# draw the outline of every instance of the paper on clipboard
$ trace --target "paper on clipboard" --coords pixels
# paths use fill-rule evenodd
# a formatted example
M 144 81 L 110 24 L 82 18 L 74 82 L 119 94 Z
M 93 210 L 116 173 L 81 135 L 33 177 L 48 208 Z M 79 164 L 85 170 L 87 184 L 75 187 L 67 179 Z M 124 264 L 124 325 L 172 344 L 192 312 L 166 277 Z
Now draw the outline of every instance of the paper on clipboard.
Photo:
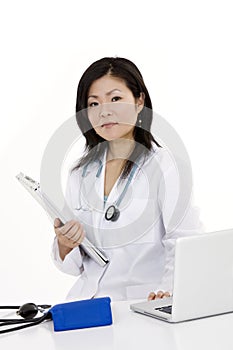
M 47 196 L 46 194 L 41 191 L 39 182 L 37 182 L 28 176 L 20 172 L 16 177 L 23 186 L 45 210 L 48 214 L 52 220 L 59 218 L 63 224 L 67 222 L 66 218 L 62 215 L 55 205 Z M 97 263 L 101 266 L 105 266 L 109 262 L 108 258 L 85 237 L 80 245 L 83 250 Z

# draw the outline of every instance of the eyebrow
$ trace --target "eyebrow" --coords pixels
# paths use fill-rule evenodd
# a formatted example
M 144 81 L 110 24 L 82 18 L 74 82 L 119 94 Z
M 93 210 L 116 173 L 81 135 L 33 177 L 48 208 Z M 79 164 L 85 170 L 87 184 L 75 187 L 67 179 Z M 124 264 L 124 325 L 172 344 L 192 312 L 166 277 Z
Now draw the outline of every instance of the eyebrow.
M 114 89 L 106 93 L 107 96 L 111 95 L 113 92 L 122 92 L 122 91 L 118 89 Z M 87 97 L 89 98 L 87 99 L 92 98 L 98 98 L 98 96 L 96 95 L 91 95 Z

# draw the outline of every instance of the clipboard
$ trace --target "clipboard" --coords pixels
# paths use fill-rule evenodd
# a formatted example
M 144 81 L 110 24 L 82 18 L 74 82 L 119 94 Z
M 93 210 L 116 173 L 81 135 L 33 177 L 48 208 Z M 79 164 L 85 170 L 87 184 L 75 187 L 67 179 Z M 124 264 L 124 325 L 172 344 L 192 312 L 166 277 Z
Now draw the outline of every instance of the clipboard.
M 20 172 L 16 177 L 21 184 L 45 210 L 52 220 L 59 218 L 64 225 L 68 221 L 60 212 L 54 203 L 50 200 L 46 194 L 42 192 L 40 187 L 40 183 L 34 180 L 28 176 Z M 96 263 L 103 267 L 110 261 L 104 254 L 104 253 L 97 248 L 85 237 L 80 246 L 86 254 L 92 258 Z

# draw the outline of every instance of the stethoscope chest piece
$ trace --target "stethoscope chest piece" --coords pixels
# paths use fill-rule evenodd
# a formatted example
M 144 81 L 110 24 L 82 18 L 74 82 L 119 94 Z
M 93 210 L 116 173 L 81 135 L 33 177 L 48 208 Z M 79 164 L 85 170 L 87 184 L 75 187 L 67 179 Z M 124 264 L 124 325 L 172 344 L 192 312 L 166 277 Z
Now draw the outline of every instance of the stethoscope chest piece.
M 119 209 L 118 209 L 113 205 L 111 205 L 111 207 L 110 205 L 106 211 L 105 215 L 105 219 L 108 221 L 117 221 L 120 215 L 120 213 Z

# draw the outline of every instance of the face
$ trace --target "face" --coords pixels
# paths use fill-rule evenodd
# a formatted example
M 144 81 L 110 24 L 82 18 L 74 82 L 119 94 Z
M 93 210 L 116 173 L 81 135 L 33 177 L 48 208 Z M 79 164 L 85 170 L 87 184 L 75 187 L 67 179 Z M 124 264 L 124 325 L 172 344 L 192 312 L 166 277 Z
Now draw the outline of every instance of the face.
M 144 102 L 142 96 L 136 100 L 131 91 L 122 79 L 106 75 L 93 82 L 89 89 L 87 105 L 88 107 L 88 117 L 92 126 L 98 135 L 108 141 L 120 138 L 126 138 L 133 139 L 133 132 L 138 114 L 142 110 Z

